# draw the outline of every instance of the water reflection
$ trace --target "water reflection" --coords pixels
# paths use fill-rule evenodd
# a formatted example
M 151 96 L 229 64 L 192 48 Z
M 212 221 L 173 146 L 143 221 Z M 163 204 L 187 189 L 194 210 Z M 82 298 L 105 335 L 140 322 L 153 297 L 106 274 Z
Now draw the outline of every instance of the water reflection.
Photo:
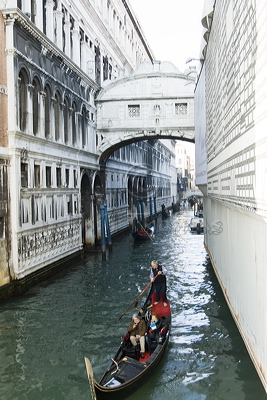
M 202 235 L 192 235 L 187 228 L 192 212 L 183 211 L 158 224 L 153 242 L 135 244 L 128 233 L 114 241 L 113 248 L 106 261 L 101 261 L 101 255 L 91 256 L 47 282 L 34 288 L 24 296 L 0 305 L 0 400 L 76 400 L 91 399 L 83 359 L 85 355 L 91 359 L 96 379 L 100 378 L 119 343 L 132 314 L 132 309 L 118 322 L 118 318 L 149 282 L 150 261 L 155 258 L 163 262 L 168 271 L 168 296 L 172 303 L 173 319 L 172 333 L 167 353 L 154 375 L 136 392 L 130 396 L 128 400 L 196 399 L 217 400 L 259 400 L 266 399 L 265 393 L 235 326 L 206 255 Z

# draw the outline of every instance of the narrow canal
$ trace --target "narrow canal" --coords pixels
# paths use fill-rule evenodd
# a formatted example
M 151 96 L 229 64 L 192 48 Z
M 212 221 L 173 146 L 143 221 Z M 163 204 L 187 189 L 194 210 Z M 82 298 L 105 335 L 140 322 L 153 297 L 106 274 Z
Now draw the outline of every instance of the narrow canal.
M 100 378 L 119 344 L 132 315 L 132 309 L 118 322 L 118 318 L 149 282 L 150 263 L 151 259 L 158 259 L 168 270 L 168 296 L 172 304 L 173 324 L 171 339 L 166 353 L 160 365 L 150 379 L 128 398 L 128 400 L 259 400 L 267 398 L 226 304 L 203 245 L 203 236 L 191 234 L 188 229 L 188 224 L 193 211 L 184 210 L 163 221 L 159 219 L 154 240 L 141 244 L 135 244 L 128 232 L 113 242 L 113 250 L 103 262 L 99 254 L 90 256 L 59 274 L 52 279 L 33 288 L 23 296 L 0 304 L 0 400 L 91 400 L 84 362 L 84 355 L 91 359 L 96 379 Z

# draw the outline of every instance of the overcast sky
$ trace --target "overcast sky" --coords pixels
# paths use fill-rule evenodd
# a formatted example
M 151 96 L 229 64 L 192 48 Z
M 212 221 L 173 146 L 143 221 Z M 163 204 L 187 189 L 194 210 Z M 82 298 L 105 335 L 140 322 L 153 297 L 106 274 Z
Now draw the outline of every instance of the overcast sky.
M 133 9 L 139 21 L 151 48 L 157 60 L 164 61 L 171 61 L 182 73 L 191 65 L 195 65 L 193 61 L 188 65 L 184 62 L 190 57 L 199 58 L 200 54 L 200 48 L 203 29 L 201 22 L 204 0 L 130 0 Z

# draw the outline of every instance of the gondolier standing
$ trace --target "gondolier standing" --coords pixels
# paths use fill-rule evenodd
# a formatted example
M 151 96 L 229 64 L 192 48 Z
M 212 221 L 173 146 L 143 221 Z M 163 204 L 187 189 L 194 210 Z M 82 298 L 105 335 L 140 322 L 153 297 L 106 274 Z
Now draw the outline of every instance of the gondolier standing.
M 150 274 L 151 282 L 153 282 L 156 294 L 156 300 L 153 305 L 157 305 L 160 301 L 160 293 L 162 294 L 162 298 L 163 304 L 166 308 L 167 304 L 166 289 L 166 272 L 160 264 L 155 260 L 154 259 L 151 263 L 151 272 Z

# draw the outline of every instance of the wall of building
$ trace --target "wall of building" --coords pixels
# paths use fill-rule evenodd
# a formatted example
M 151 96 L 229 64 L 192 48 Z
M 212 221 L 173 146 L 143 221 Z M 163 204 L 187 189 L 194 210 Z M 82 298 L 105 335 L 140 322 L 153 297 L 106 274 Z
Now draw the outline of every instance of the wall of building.
M 5 42 L 5 27 L 3 15 L 0 12 L 0 36 L 2 39 L 0 43 L 0 286 L 10 282 L 9 258 L 10 252 L 10 242 L 8 237 L 9 225 L 9 174 L 10 170 L 9 163 L 9 158 L 7 148 L 8 141 L 7 134 L 7 108 L 8 104 L 7 99 L 7 74 L 6 65 Z
M 105 168 L 99 164 L 96 119 L 95 97 L 105 81 L 111 82 L 121 76 L 129 75 L 144 61 L 152 62 L 153 55 L 127 1 L 86 1 L 44 0 L 36 2 L 9 0 L 0 3 L 3 18 L 0 25 L 2 42 L 0 47 L 2 64 L 0 88 L 1 118 L 5 121 L 1 126 L 0 143 L 1 175 L 9 179 L 0 181 L 1 190 L 7 197 L 0 198 L 2 213 L 5 219 L 2 225 L 0 279 L 0 285 L 7 283 L 8 279 L 21 279 L 50 265 L 55 264 L 80 252 L 85 246 L 94 246 L 101 237 L 100 220 L 100 205 L 107 201 L 110 208 L 110 222 L 112 234 L 124 229 L 129 225 L 128 181 L 132 180 L 136 184 L 141 185 L 134 174 L 128 177 L 123 173 L 128 167 L 128 160 L 124 157 L 114 157 Z M 171 150 L 161 145 L 156 148 L 161 167 L 156 171 L 161 200 L 171 196 L 169 165 Z M 136 153 L 136 163 L 140 162 L 142 147 L 131 145 L 130 154 Z M 144 167 L 142 185 L 145 190 L 147 172 Z
M 55 263 L 80 251 L 84 244 L 93 245 L 100 236 L 100 217 L 99 208 L 105 194 L 105 178 L 100 169 L 96 152 L 96 110 L 94 102 L 95 95 L 105 80 L 118 77 L 122 69 L 130 73 L 143 61 L 153 59 L 152 53 L 136 24 L 134 17 L 122 1 L 95 2 L 53 1 L 24 2 L 11 0 L 1 3 L 1 46 L 0 93 L 1 109 L 0 154 L 9 157 L 1 162 L 1 192 L 10 198 L 1 198 L 1 252 L 0 285 L 7 283 L 6 276 L 10 279 L 20 279 L 50 264 Z M 119 217 L 127 221 L 124 209 Z M 3 175 L 10 180 L 2 180 Z M 8 225 L 8 212 L 11 217 Z
M 199 172 L 203 175 L 197 173 L 201 189 L 206 196 L 204 200 L 205 228 L 205 242 L 218 277 L 233 315 L 264 386 L 267 390 L 266 314 L 267 310 L 266 293 L 266 277 L 265 247 L 267 232 L 266 159 L 267 137 L 265 127 L 267 123 L 266 102 L 266 29 L 265 18 L 267 7 L 266 2 L 242 1 L 229 0 L 224 2 L 214 2 L 214 8 L 205 19 L 207 30 L 206 35 L 207 43 L 204 49 L 205 60 L 201 76 L 205 78 L 205 87 L 206 121 L 202 119 L 199 107 L 196 132 L 199 136 L 196 142 L 201 143 L 203 139 L 201 132 L 205 131 L 205 140 L 207 167 L 207 179 L 205 183 L 205 169 L 198 163 Z M 203 103 L 200 93 L 196 93 L 196 102 Z M 198 83 L 203 84 L 201 77 Z

